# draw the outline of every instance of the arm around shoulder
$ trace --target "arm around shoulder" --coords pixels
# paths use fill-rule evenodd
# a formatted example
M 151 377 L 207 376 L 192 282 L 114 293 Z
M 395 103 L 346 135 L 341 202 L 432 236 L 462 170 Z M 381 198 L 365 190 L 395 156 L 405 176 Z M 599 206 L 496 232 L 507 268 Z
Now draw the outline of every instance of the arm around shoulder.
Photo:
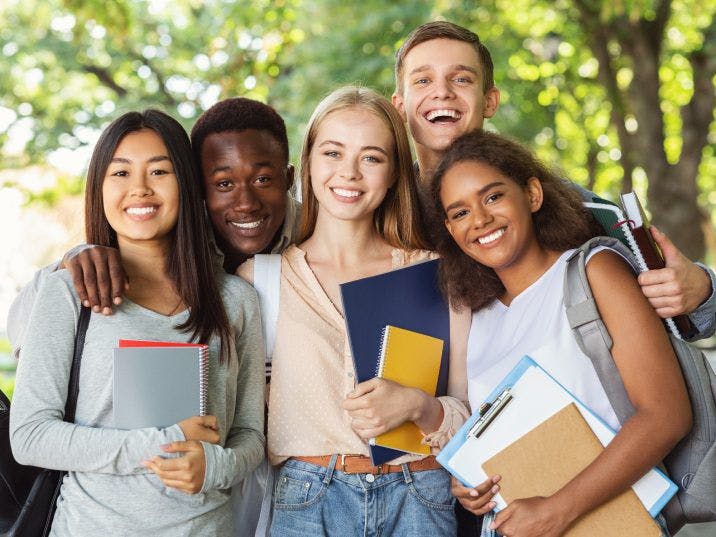
M 71 290 L 71 280 L 65 272 L 49 275 L 37 294 L 37 305 L 33 310 L 28 324 L 22 358 L 19 362 L 10 419 L 10 437 L 13 453 L 18 462 L 53 469 L 118 474 L 146 473 L 140 461 L 160 452 L 160 445 L 185 438 L 177 425 L 164 429 L 141 429 L 130 431 L 92 427 L 63 421 L 79 306 L 78 300 Z

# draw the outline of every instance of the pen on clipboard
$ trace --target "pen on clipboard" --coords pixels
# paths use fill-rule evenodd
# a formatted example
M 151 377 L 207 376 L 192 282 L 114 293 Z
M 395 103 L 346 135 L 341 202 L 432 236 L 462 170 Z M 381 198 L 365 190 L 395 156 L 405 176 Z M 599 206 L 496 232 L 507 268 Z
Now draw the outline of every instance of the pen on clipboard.
M 480 408 L 480 417 L 469 431 L 469 435 L 478 438 L 490 424 L 499 414 L 513 398 L 510 388 L 506 387 L 492 402 L 484 403 Z

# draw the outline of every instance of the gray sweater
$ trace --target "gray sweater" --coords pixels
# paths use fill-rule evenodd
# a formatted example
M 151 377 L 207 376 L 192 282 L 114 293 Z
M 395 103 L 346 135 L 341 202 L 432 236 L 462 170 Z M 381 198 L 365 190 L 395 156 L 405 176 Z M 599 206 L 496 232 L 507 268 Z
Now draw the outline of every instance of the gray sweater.
M 66 270 L 49 275 L 40 288 L 30 319 L 19 362 L 11 414 L 10 431 L 13 454 L 20 463 L 70 471 L 64 480 L 51 534 L 61 536 L 108 535 L 231 535 L 230 488 L 235 478 L 240 478 L 255 468 L 263 456 L 263 427 L 264 351 L 256 291 L 239 278 L 223 274 L 216 276 L 236 344 L 228 365 L 219 365 L 219 339 L 211 338 L 208 395 L 208 412 L 219 419 L 220 445 L 204 444 L 206 476 L 201 492 L 193 496 L 165 486 L 139 462 L 162 453 L 160 445 L 185 438 L 177 424 L 164 429 L 117 430 L 112 424 L 112 352 L 120 338 L 187 342 L 188 336 L 173 328 L 187 319 L 188 311 L 168 317 L 146 309 L 126 299 L 112 316 L 92 315 L 87 332 L 80 373 L 80 390 L 74 424 L 62 422 L 80 304 Z

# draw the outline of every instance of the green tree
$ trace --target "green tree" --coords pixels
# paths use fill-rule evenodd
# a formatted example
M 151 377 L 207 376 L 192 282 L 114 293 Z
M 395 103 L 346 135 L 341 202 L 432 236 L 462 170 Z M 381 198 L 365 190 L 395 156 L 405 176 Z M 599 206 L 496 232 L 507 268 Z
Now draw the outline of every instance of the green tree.
M 716 199 L 716 123 L 714 119 L 716 60 L 714 20 L 716 0 L 487 0 L 477 3 L 466 0 L 340 2 L 336 0 L 267 0 L 227 2 L 220 0 L 104 0 L 11 0 L 0 6 L 0 154 L 4 166 L 18 167 L 43 160 L 55 149 L 92 145 L 100 128 L 123 110 L 158 105 L 179 118 L 188 129 L 201 111 L 220 98 L 243 95 L 270 102 L 287 118 L 293 156 L 298 155 L 303 127 L 318 100 L 337 85 L 359 82 L 390 94 L 393 88 L 393 55 L 408 32 L 420 23 L 439 17 L 455 21 L 476 31 L 494 54 L 496 81 L 503 94 L 499 112 L 491 123 L 497 129 L 533 145 L 542 157 L 561 166 L 567 176 L 609 197 L 632 188 L 646 195 L 655 220 L 692 259 L 704 257 L 702 225 Z

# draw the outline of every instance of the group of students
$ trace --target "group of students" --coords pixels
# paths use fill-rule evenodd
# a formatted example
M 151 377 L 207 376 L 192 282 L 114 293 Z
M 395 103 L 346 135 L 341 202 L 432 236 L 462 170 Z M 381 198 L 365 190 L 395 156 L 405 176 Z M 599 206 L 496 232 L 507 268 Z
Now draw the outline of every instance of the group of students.
M 659 461 L 690 428 L 691 412 L 681 373 L 657 313 L 671 314 L 685 305 L 699 306 L 693 317 L 703 337 L 714 331 L 713 274 L 683 259 L 680 270 L 644 274 L 639 283 L 618 255 L 607 249 L 595 252 L 586 268 L 597 306 L 614 341 L 613 354 L 635 411 L 603 453 L 571 482 L 551 497 L 516 500 L 494 517 L 492 496 L 499 491 L 499 475 L 471 489 L 450 478 L 433 457 L 405 456 L 375 468 L 370 462 L 367 440 L 410 420 L 419 426 L 434 453 L 444 445 L 497 382 L 525 353 L 559 341 L 565 348 L 544 367 L 615 429 L 619 425 L 593 369 L 571 338 L 563 306 L 561 284 L 568 252 L 599 233 L 583 208 L 577 188 L 557 177 L 516 142 L 481 130 L 483 120 L 496 112 L 499 102 L 489 53 L 474 33 L 445 21 L 418 26 L 396 54 L 396 91 L 391 102 L 370 89 L 344 86 L 320 101 L 309 121 L 300 158 L 301 205 L 290 194 L 294 179 L 283 120 L 271 107 L 242 97 L 219 102 L 200 116 L 189 138 L 177 122 L 159 111 L 129 112 L 113 122 L 99 138 L 88 171 L 85 214 L 88 245 L 40 272 L 14 303 L 7 332 L 20 353 L 11 418 L 12 453 L 20 463 L 68 470 L 53 523 L 52 534 L 244 535 L 240 520 L 232 521 L 230 489 L 251 473 L 265 455 L 276 468 L 270 535 L 452 535 L 559 536 L 578 517 L 620 493 Z M 379 378 L 356 384 L 338 286 L 437 255 L 441 258 L 441 282 L 452 307 L 448 396 L 438 397 Z M 111 352 L 118 338 L 209 343 L 211 351 L 207 417 L 193 417 L 165 429 L 113 430 Z M 279 305 L 271 363 L 270 390 L 265 391 L 265 356 L 252 255 L 281 253 Z M 93 307 L 83 356 L 75 424 L 62 422 L 76 323 L 81 305 Z M 414 142 L 418 163 L 412 161 L 408 135 Z M 268 403 L 268 423 L 264 429 L 264 400 Z

